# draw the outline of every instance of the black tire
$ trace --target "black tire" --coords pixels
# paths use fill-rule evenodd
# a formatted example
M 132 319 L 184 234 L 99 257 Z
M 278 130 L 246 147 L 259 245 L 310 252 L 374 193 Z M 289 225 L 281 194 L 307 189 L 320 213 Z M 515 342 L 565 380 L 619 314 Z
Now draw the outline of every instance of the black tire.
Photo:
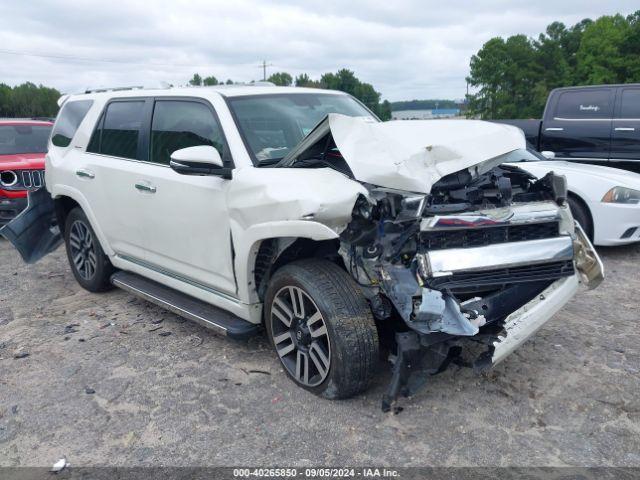
M 588 209 L 584 203 L 580 200 L 570 195 L 567 200 L 573 217 L 580 225 L 587 235 L 590 240 L 593 241 L 593 225 L 590 213 Z
M 91 292 L 102 292 L 113 288 L 109 280 L 115 270 L 101 246 L 86 216 L 80 207 L 76 207 L 68 214 L 65 224 L 64 236 L 67 255 L 72 272 L 78 283 L 85 289 Z M 76 262 L 73 260 L 79 256 L 83 257 Z M 82 236 L 80 244 L 77 240 Z
M 270 280 L 265 299 L 265 325 L 270 340 L 288 376 L 300 386 L 317 395 L 331 399 L 347 398 L 365 390 L 369 385 L 379 361 L 379 344 L 377 331 L 369 305 L 359 287 L 345 271 L 329 261 L 320 259 L 309 259 L 290 263 L 277 271 Z M 287 295 L 292 298 L 293 292 L 302 291 L 306 296 L 300 296 L 307 317 L 305 321 L 292 314 L 291 328 L 278 318 L 286 311 L 280 305 L 284 303 L 292 310 L 296 310 L 295 304 L 287 303 Z M 306 364 L 317 384 L 309 381 L 305 384 L 303 375 L 299 379 L 291 366 L 291 357 L 301 355 L 307 351 Z M 325 336 L 313 338 L 314 333 L 320 331 L 318 320 L 313 323 L 313 308 L 317 308 L 327 332 Z M 318 349 L 324 347 L 325 356 L 330 361 L 323 380 L 323 370 L 318 367 Z M 289 342 L 296 344 L 294 352 L 283 355 L 279 354 L 290 347 Z M 285 336 L 288 329 L 291 337 L 276 346 L 276 339 Z M 274 314 L 274 301 L 280 299 Z M 310 339 L 310 345 L 305 345 L 305 337 Z M 308 335 L 304 334 L 306 324 Z M 297 336 L 301 329 L 303 335 Z M 312 331 L 311 323 L 315 325 Z

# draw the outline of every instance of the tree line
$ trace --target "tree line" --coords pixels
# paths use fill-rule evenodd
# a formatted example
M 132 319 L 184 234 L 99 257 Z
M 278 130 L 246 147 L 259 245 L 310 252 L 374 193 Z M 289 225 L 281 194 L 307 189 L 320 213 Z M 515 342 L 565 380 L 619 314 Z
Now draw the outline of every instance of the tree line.
M 58 90 L 41 85 L 37 86 L 31 82 L 27 82 L 13 87 L 0 82 L 0 118 L 20 118 L 43 117 L 53 117 L 57 114 L 58 108 L 57 101 L 61 95 Z
M 490 39 L 470 60 L 470 73 L 467 79 L 469 85 L 477 88 L 477 92 L 467 96 L 468 106 L 467 115 L 489 119 L 502 118 L 538 118 L 542 115 L 548 94 L 554 88 L 566 86 L 640 82 L 640 10 L 625 17 L 620 14 L 600 17 L 595 20 L 585 19 L 569 28 L 560 22 L 553 22 L 535 39 L 522 35 L 511 36 L 506 39 L 498 37 Z
M 325 73 L 317 80 L 312 79 L 306 74 L 301 74 L 293 78 L 288 72 L 275 72 L 266 79 L 278 86 L 292 86 L 318 88 L 342 91 L 352 95 L 359 100 L 372 111 L 382 120 L 387 120 L 391 118 L 391 104 L 387 100 L 381 101 L 381 94 L 370 84 L 359 80 L 352 71 L 347 69 L 342 69 L 334 73 Z M 189 81 L 189 85 L 215 85 L 222 84 L 213 76 L 203 77 L 197 73 Z M 227 80 L 225 84 L 233 84 L 233 80 Z

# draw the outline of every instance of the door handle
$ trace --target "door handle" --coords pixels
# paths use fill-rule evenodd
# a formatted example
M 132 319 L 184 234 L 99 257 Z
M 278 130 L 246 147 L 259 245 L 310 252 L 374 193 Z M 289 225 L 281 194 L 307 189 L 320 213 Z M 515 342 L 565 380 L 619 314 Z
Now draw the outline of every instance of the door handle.
M 544 131 L 564 131 L 564 128 L 560 127 L 549 127 L 544 129 L 546 130 Z
M 146 183 L 139 182 L 134 185 L 137 190 L 149 193 L 156 193 L 156 187 L 152 185 L 150 185 Z
M 618 131 L 635 131 L 635 128 L 631 127 L 617 127 L 613 130 Z
M 80 169 L 75 172 L 77 176 L 82 178 L 93 179 L 95 178 L 95 174 L 92 172 L 88 170 L 84 169 Z

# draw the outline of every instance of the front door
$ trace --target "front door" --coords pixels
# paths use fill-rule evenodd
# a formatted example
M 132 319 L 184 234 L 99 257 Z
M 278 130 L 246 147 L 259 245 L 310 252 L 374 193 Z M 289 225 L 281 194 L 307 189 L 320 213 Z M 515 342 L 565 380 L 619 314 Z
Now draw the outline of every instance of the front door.
M 621 87 L 618 94 L 618 99 L 616 107 L 616 113 L 613 123 L 611 155 L 611 166 L 622 168 L 640 173 L 640 87 Z
M 146 260 L 150 267 L 188 283 L 236 296 L 236 285 L 233 270 L 233 255 L 230 226 L 226 203 L 226 193 L 230 181 L 216 176 L 192 176 L 178 174 L 169 167 L 170 156 L 174 151 L 191 146 L 210 145 L 218 149 L 224 161 L 230 163 L 230 155 L 219 122 L 211 105 L 205 101 L 185 99 L 157 99 L 155 103 L 151 128 L 149 155 L 150 165 L 136 177 L 136 185 L 140 186 L 140 196 L 149 199 L 143 221 Z
M 609 156 L 612 119 L 615 96 L 615 88 L 583 88 L 561 92 L 552 112 L 547 112 L 543 123 L 540 140 L 540 151 L 554 151 L 556 158 L 573 161 L 607 165 Z

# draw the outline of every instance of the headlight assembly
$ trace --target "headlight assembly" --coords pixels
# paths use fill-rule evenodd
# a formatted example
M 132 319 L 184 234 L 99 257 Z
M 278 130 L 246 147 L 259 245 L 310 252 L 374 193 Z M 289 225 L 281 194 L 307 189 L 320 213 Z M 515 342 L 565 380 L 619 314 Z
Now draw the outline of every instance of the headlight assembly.
M 609 190 L 602 198 L 602 202 L 606 203 L 629 204 L 635 204 L 640 203 L 640 191 L 624 187 L 618 186 Z

